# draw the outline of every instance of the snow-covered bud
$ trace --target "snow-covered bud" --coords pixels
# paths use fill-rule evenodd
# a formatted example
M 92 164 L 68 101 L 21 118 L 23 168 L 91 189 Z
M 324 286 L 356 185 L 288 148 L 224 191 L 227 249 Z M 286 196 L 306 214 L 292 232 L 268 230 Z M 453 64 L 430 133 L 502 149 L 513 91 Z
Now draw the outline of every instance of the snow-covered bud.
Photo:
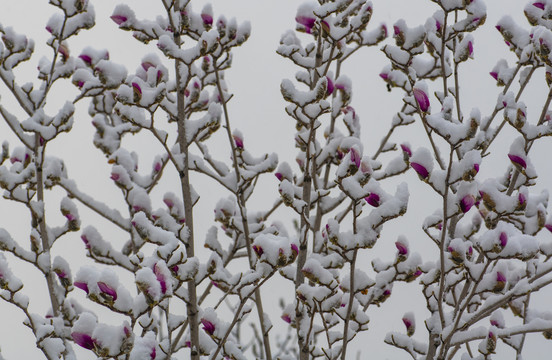
M 89 290 L 88 286 L 86 282 L 74 282 L 74 286 L 86 292 L 86 294 L 89 294 Z
M 400 145 L 401 149 L 402 150 L 405 161 L 406 161 L 412 156 L 412 152 L 409 143 L 404 143 Z
M 377 208 L 378 207 L 379 207 L 381 203 L 380 201 L 380 197 L 377 193 L 371 192 L 366 198 L 365 196 L 365 201 L 372 206 Z
M 115 289 L 109 285 L 104 282 L 98 282 L 97 285 L 101 292 L 101 296 L 107 300 L 108 302 L 112 302 L 116 300 L 117 298 L 117 293 Z
M 81 332 L 72 332 L 71 336 L 74 342 L 78 345 L 84 348 L 89 350 L 93 350 L 94 349 L 96 345 L 96 341 L 88 334 Z
M 489 320 L 491 325 L 501 329 L 505 327 L 505 321 L 503 316 L 501 312 L 499 311 L 494 311 Z
M 397 257 L 398 261 L 403 261 L 407 259 L 409 255 L 409 250 L 408 241 L 405 236 L 400 235 L 395 243 L 395 245 L 398 251 L 397 253 Z
M 134 102 L 136 103 L 140 102 L 140 101 L 142 97 L 142 90 L 139 84 L 135 82 L 132 82 L 132 86 L 134 97 Z
M 516 210 L 521 211 L 525 210 L 527 203 L 526 195 L 524 193 L 520 192 L 518 194 L 518 205 L 516 206 Z
M 401 47 L 405 42 L 405 37 L 404 33 L 397 23 L 393 27 L 393 38 L 395 39 L 397 46 Z
M 257 245 L 253 245 L 252 247 L 255 252 L 259 258 L 260 257 L 263 255 L 264 251 L 262 247 Z
M 305 3 L 298 7 L 297 13 L 295 19 L 297 23 L 297 30 L 300 31 L 308 33 L 306 34 L 311 34 L 316 22 L 316 19 L 314 15 L 314 7 L 311 5 L 313 4 Z
M 505 232 L 501 232 L 499 236 L 499 241 L 498 243 L 501 248 L 504 248 L 507 244 L 508 240 L 508 236 Z
M 507 280 L 505 275 L 500 271 L 497 271 L 496 276 L 496 282 L 493 288 L 493 291 L 498 293 L 504 290 Z
M 327 85 L 326 92 L 327 96 L 329 96 L 333 94 L 334 88 L 334 84 L 332 80 L 329 76 L 326 76 L 327 81 Z
M 215 324 L 212 322 L 204 318 L 201 319 L 201 324 L 203 325 L 203 329 L 207 334 L 212 335 L 213 335 L 216 329 Z
M 466 195 L 460 200 L 459 204 L 460 210 L 464 213 L 468 212 L 472 207 L 475 203 L 475 199 L 474 199 L 473 195 L 469 194 L 467 195 Z
M 61 55 L 62 61 L 63 62 L 65 63 L 68 59 L 70 55 L 69 50 L 69 49 L 66 43 L 62 42 L 58 47 L 58 53 Z
M 243 150 L 244 146 L 243 137 L 241 133 L 241 132 L 237 131 L 234 131 L 233 135 L 232 135 L 236 149 L 240 151 Z
M 514 154 L 508 154 L 508 156 L 510 160 L 515 167 L 522 172 L 527 168 L 527 164 L 524 158 L 521 156 Z
M 213 12 L 211 4 L 206 4 L 203 8 L 201 12 L 201 18 L 205 28 L 208 29 L 212 28 L 213 22 Z
M 423 89 L 419 88 L 414 88 L 413 90 L 413 94 L 416 101 L 418 105 L 420 110 L 425 113 L 428 112 L 430 106 L 430 102 L 427 93 Z
M 406 332 L 409 337 L 413 336 L 415 332 L 415 320 L 414 313 L 410 312 L 406 313 L 405 313 L 402 319 L 403 322 L 406 328 Z

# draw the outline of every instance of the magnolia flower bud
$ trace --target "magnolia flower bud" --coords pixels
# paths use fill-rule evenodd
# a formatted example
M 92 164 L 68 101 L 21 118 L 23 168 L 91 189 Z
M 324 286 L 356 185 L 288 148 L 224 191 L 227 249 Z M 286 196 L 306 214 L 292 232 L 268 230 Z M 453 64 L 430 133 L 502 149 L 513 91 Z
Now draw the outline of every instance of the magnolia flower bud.
M 428 96 L 424 90 L 418 88 L 414 88 L 413 90 L 413 94 L 416 101 L 421 111 L 425 113 L 427 112 L 430 106 L 430 102 Z

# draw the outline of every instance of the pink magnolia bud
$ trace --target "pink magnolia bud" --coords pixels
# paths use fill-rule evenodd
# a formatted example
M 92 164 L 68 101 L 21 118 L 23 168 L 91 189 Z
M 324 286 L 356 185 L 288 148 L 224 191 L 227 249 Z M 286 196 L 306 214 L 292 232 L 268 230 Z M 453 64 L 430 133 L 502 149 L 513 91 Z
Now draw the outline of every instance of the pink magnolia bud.
M 326 92 L 328 96 L 332 94 L 334 90 L 334 84 L 331 78 L 327 76 L 326 75 L 327 83 L 327 88 Z
M 404 154 L 409 158 L 412 156 L 412 152 L 408 144 L 401 144 L 400 146 Z
M 252 246 L 252 247 L 255 252 L 259 258 L 260 257 L 263 255 L 264 251 L 262 247 L 255 245 Z
M 288 323 L 289 324 L 291 324 L 291 320 L 292 322 L 290 315 L 286 313 L 284 313 L 281 317 L 281 319 Z
M 74 286 L 84 291 L 88 294 L 89 294 L 89 289 L 87 283 L 83 282 L 74 282 Z
M 415 325 L 414 314 L 410 312 L 406 314 L 405 314 L 402 320 L 406 328 L 407 335 L 410 337 L 415 334 Z
M 314 17 L 299 15 L 295 17 L 295 19 L 297 23 L 303 26 L 306 33 L 310 34 L 312 32 L 312 28 L 314 27 L 316 20 Z
M 148 61 L 145 61 L 141 63 L 141 67 L 147 72 L 149 68 L 153 67 L 154 69 L 155 67 L 156 66 L 152 63 Z
M 495 285 L 493 289 L 494 292 L 500 292 L 505 288 L 506 282 L 507 281 L 505 276 L 502 272 L 498 271 L 497 270 L 496 277 L 496 281 Z
M 68 60 L 69 56 L 69 50 L 65 43 L 61 43 L 58 48 L 58 51 L 62 58 L 62 61 L 65 62 Z
M 413 94 L 417 103 L 419 107 L 422 112 L 427 112 L 429 108 L 430 104 L 429 99 L 425 91 L 418 88 L 414 88 L 413 90 Z
M 135 102 L 139 102 L 142 97 L 142 92 L 141 88 L 139 84 L 135 82 L 134 82 L 130 85 L 132 85 L 134 96 L 134 100 Z
M 96 342 L 95 341 L 91 336 L 85 333 L 77 332 L 72 332 L 71 336 L 74 342 L 78 345 L 84 348 L 89 350 L 93 350 L 95 347 Z
M 428 170 L 422 165 L 418 163 L 412 161 L 411 166 L 418 174 L 422 179 L 424 179 L 428 178 L 429 174 Z
M 126 16 L 122 15 L 112 15 L 110 18 L 119 26 L 126 22 L 129 19 Z
M 101 292 L 106 295 L 112 298 L 112 299 L 114 302 L 117 298 L 117 294 L 115 290 L 110 286 L 103 282 L 98 282 L 97 284 Z
M 350 157 L 352 164 L 353 162 L 358 169 L 360 167 L 361 157 L 359 152 L 356 147 L 351 147 L 350 152 Z
M 518 168 L 525 169 L 527 168 L 527 164 L 525 160 L 520 156 L 512 154 L 508 154 L 508 156 L 512 163 Z
M 380 196 L 376 193 L 370 193 L 369 196 L 365 197 L 365 201 L 369 204 L 376 208 L 380 206 Z
M 215 330 L 216 329 L 214 324 L 210 321 L 203 318 L 202 317 L 201 322 L 203 326 L 203 330 L 210 335 L 214 335 L 213 334 Z
M 545 8 L 545 3 L 541 2 L 536 2 L 532 4 L 533 6 L 538 8 L 542 10 L 546 9 Z
M 498 73 L 494 71 L 493 71 L 489 73 L 495 80 L 498 80 Z
M 504 248 L 506 245 L 508 241 L 508 236 L 505 232 L 501 232 L 499 236 L 499 242 L 501 247 Z M 498 275 L 497 276 L 498 278 Z
M 234 133 L 233 136 L 234 141 L 236 148 L 241 150 L 242 149 L 244 148 L 244 145 L 242 137 L 241 138 L 240 134 Z
M 465 213 L 469 211 L 472 207 L 474 205 L 475 201 L 474 197 L 470 194 L 468 194 L 462 198 L 459 205 L 462 212 Z
M 86 54 L 82 54 L 78 56 L 83 62 L 89 66 L 93 65 L 92 64 L 92 60 L 91 56 L 90 56 Z
M 406 244 L 402 241 L 397 241 L 396 240 L 395 245 L 398 251 L 399 256 L 403 256 L 405 257 L 407 256 L 409 251 L 408 249 L 408 245 Z

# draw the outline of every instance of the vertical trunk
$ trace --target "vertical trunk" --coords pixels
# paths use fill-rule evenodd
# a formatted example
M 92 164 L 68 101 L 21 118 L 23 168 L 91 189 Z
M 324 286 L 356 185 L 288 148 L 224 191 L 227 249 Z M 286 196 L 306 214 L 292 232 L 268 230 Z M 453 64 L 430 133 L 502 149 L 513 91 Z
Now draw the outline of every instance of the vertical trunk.
M 36 191 L 37 201 L 42 204 L 42 213 L 38 220 L 38 224 L 42 245 L 42 249 L 44 253 L 50 254 L 50 241 L 47 227 L 45 217 L 44 190 L 43 171 L 42 167 L 44 160 L 44 148 L 40 143 L 40 136 L 35 134 L 35 146 L 34 151 L 36 170 Z M 55 292 L 55 278 L 51 268 L 51 258 L 50 261 L 50 265 L 45 274 L 50 299 L 54 317 L 59 316 L 59 302 Z
M 185 123 L 186 119 L 184 103 L 184 89 L 181 75 L 182 65 L 177 59 L 175 62 L 177 101 L 177 114 L 178 140 L 180 151 L 185 157 L 183 169 L 179 169 L 180 173 L 181 186 L 185 212 L 185 222 L 188 229 L 188 239 L 186 243 L 187 258 L 195 256 L 194 245 L 193 216 L 191 189 L 189 179 L 188 152 L 188 147 Z M 199 332 L 197 298 L 197 293 L 195 280 L 193 279 L 187 282 L 188 290 L 188 296 L 187 313 L 190 329 L 191 359 L 195 360 L 199 360 Z M 181 45 L 180 31 L 175 31 L 174 36 L 175 43 L 179 46 Z M 174 10 L 178 13 L 180 9 L 177 8 Z

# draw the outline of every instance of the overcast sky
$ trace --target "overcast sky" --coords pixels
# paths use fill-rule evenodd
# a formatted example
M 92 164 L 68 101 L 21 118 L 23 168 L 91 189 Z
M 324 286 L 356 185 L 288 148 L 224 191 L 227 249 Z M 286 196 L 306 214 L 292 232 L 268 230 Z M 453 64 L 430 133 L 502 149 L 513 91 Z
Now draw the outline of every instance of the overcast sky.
M 278 152 L 281 161 L 295 162 L 294 122 L 285 114 L 279 88 L 282 78 L 293 78 L 297 68 L 275 53 L 282 32 L 295 27 L 294 16 L 299 2 L 295 0 L 212 0 L 214 13 L 252 22 L 252 35 L 245 45 L 235 51 L 233 67 L 226 75 L 230 89 L 235 95 L 230 105 L 232 124 L 243 132 L 247 146 L 254 152 Z M 487 0 L 488 16 L 486 25 L 475 34 L 475 60 L 461 68 L 464 73 L 461 80 L 465 114 L 473 107 L 479 107 L 483 115 L 491 114 L 499 91 L 488 73 L 499 58 L 513 59 L 493 25 L 507 13 L 528 29 L 522 10 L 526 2 L 522 0 Z M 353 81 L 353 105 L 360 116 L 365 151 L 375 152 L 382 134 L 387 132 L 391 118 L 401 105 L 401 94 L 396 91 L 389 93 L 378 75 L 387 61 L 377 47 L 359 52 L 343 69 Z M 76 178 L 81 188 L 106 201 L 119 195 L 109 179 L 109 167 L 100 153 L 92 145 L 93 128 L 82 103 L 75 121 L 74 133 L 62 137 L 49 148 L 53 153 L 66 159 L 71 177 Z M 420 340 L 425 341 L 423 300 L 415 287 L 397 286 L 391 299 L 378 311 L 371 311 L 372 327 L 353 342 L 350 355 L 362 348 L 375 359 L 407 359 L 406 354 L 382 343 L 385 332 L 392 329 L 402 330 L 401 316 L 411 305 L 423 309 L 417 313 Z M 130 72 L 137 68 L 143 55 L 156 50 L 154 46 L 145 47 L 133 39 L 130 33 L 121 31 L 109 18 L 117 2 L 105 0 L 90 1 L 95 6 L 97 27 L 70 41 L 71 55 L 78 55 L 85 46 L 108 49 L 112 60 L 126 64 Z M 37 53 L 21 73 L 22 83 L 36 79 L 36 65 L 42 55 L 51 56 L 50 49 L 43 44 L 49 35 L 44 29 L 49 16 L 57 10 L 45 1 L 30 0 L 12 1 L 3 0 L 0 9 L 0 22 L 4 27 L 11 26 L 35 39 Z M 412 209 L 423 210 L 394 223 L 393 229 L 385 230 L 382 243 L 377 245 L 378 256 L 389 258 L 393 256 L 393 244 L 397 235 L 403 233 L 408 236 L 413 249 L 422 253 L 431 244 L 420 232 L 420 221 L 438 206 L 435 196 L 419 183 L 412 173 L 405 176 L 410 186 Z M 0 348 L 5 359 L 36 358 L 40 357 L 26 328 L 21 325 L 23 317 L 11 306 L 0 302 Z M 404 18 L 410 26 L 421 25 L 438 9 L 430 0 L 373 0 L 375 13 L 369 26 L 375 27 L 384 21 L 390 30 L 397 19 Z M 24 211 L 0 199 L 0 226 L 9 230 L 18 239 L 28 239 L 28 218 Z M 543 140 L 532 149 L 531 157 L 540 177 L 539 190 L 552 183 L 552 167 L 546 153 L 551 150 L 550 140 Z M 508 163 L 505 152 L 514 133 L 507 133 L 506 139 L 495 144 L 493 161 L 486 161 L 480 170 L 484 176 L 493 176 L 504 171 Z M 540 112 L 545 97 L 543 80 L 529 88 L 524 100 L 529 106 L 529 116 L 532 121 Z M 126 1 L 136 12 L 138 18 L 153 18 L 162 12 L 160 1 L 148 0 Z M 253 204 L 259 209 L 266 209 L 277 196 L 276 180 L 271 177 L 261 183 L 269 197 L 255 197 Z M 34 270 L 25 271 L 27 293 L 35 294 L 35 301 L 45 297 L 45 287 Z M 532 340 L 528 340 L 526 359 L 542 358 L 542 350 L 552 350 L 551 344 L 541 341 L 542 336 L 534 335 L 536 346 L 530 349 Z M 427 146 L 422 131 L 398 131 L 396 142 L 409 141 L 416 146 Z M 71 87 L 60 87 L 48 103 L 48 109 L 53 109 L 76 94 Z M 206 220 L 196 217 L 205 229 L 211 222 L 212 207 L 217 198 L 204 195 L 202 204 L 195 212 L 209 214 Z M 142 162 L 147 167 L 157 147 L 138 138 L 128 143 L 144 150 Z M 84 260 L 82 244 L 76 235 L 66 240 L 64 251 Z M 0 87 L 1 103 L 18 115 L 22 114 L 4 87 Z M 0 126 L 0 140 L 9 139 L 13 147 L 15 143 L 3 122 Z M 34 311 L 43 313 L 49 305 L 45 301 L 31 304 Z M 206 2 L 193 0 L 194 9 L 200 10 Z M 397 182 L 391 182 L 384 187 L 391 192 Z M 212 152 L 225 155 L 223 147 Z M 61 219 L 54 208 L 51 217 Z M 539 297 L 541 306 L 550 305 Z M 29 269 L 25 266 L 13 265 L 17 269 Z M 33 283 L 38 278 L 42 283 Z

